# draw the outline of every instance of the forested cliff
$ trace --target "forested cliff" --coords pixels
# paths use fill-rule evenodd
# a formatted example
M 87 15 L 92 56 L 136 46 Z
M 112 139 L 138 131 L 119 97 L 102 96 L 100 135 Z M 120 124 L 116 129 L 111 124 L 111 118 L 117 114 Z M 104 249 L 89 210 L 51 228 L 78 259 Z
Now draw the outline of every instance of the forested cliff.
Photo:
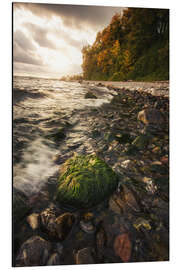
M 135 8 L 124 9 L 123 14 L 115 14 L 112 19 L 109 25 L 101 31 L 97 33 L 96 39 L 92 46 L 89 45 L 82 48 L 83 62 L 82 66 L 84 79 L 91 80 L 110 80 L 114 81 L 129 80 L 142 80 L 146 81 L 157 80 L 169 80 L 169 9 L 157 9 Z

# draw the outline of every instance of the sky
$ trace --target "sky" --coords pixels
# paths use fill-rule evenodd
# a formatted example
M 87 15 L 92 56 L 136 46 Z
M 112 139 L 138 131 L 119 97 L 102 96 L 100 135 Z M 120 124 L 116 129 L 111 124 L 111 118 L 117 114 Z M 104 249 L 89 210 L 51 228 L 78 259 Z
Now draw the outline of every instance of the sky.
M 13 3 L 13 69 L 14 75 L 60 78 L 61 76 L 68 75 L 78 74 L 82 73 L 82 58 L 81 49 L 88 44 L 92 45 L 95 40 L 97 32 L 103 30 L 110 22 L 113 15 L 122 11 L 121 7 L 90 6 L 74 5 L 52 4 L 18 3 Z

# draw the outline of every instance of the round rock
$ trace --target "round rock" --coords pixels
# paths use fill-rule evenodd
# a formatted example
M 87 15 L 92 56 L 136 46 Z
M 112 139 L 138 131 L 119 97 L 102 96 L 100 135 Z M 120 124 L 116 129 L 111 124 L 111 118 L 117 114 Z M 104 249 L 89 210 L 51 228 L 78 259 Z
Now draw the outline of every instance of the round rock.
M 50 254 L 51 248 L 51 243 L 50 243 L 39 236 L 33 236 L 25 242 L 23 244 L 20 249 L 19 253 L 16 260 L 16 266 L 22 266 L 20 267 L 27 266 L 42 266 L 46 265 L 47 262 Z
M 154 126 L 162 125 L 164 123 L 164 119 L 161 112 L 159 110 L 152 108 L 148 108 L 143 110 L 138 113 L 138 120 L 139 120 L 145 124 L 146 125 L 156 125 Z
M 108 165 L 103 161 L 95 155 L 89 155 L 85 156 L 81 155 L 75 155 L 66 161 L 62 167 L 60 171 L 59 184 L 57 194 L 57 199 L 60 203 L 78 208 L 88 208 L 96 205 L 101 202 L 109 196 L 116 189 L 118 181 L 118 177 Z

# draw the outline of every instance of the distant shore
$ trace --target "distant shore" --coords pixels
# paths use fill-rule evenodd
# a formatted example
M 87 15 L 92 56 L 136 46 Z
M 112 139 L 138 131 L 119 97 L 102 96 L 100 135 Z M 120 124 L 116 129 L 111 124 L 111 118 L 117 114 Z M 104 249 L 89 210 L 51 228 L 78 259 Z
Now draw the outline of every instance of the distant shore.
M 141 91 L 146 92 L 156 96 L 162 96 L 169 97 L 169 81 L 163 81 L 145 82 L 127 81 L 128 82 L 116 81 L 89 81 L 84 80 L 80 83 L 85 84 L 89 84 L 99 86 L 111 87 L 115 89 L 122 89 Z

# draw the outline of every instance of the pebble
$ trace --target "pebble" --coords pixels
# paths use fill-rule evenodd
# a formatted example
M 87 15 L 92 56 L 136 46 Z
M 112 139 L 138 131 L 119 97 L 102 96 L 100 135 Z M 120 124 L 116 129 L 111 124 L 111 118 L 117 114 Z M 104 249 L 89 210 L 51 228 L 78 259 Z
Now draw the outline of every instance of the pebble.
M 75 256 L 75 263 L 78 264 L 94 264 L 95 262 L 94 258 L 92 256 L 92 251 L 90 247 L 85 247 L 87 248 L 84 248 L 78 251 L 76 255 Z
M 85 232 L 90 234 L 95 232 L 95 228 L 91 221 L 87 221 L 81 220 L 80 223 L 80 228 Z
M 60 265 L 61 263 L 61 259 L 59 254 L 57 253 L 53 253 L 48 261 L 46 265 L 48 266 L 55 265 Z
M 133 225 L 138 231 L 141 227 L 147 228 L 145 229 L 150 230 L 151 230 L 151 226 L 149 222 L 150 221 L 148 221 L 145 219 L 140 217 L 140 218 L 137 219 Z
M 114 241 L 114 249 L 115 255 L 121 258 L 123 262 L 128 262 L 130 261 L 132 246 L 131 241 L 130 241 L 128 233 L 123 233 L 125 234 L 121 234 L 116 237 Z
M 32 229 L 32 230 L 36 230 L 39 226 L 39 219 L 38 221 L 39 217 L 39 214 L 35 213 L 32 214 L 27 217 L 27 221 L 29 225 Z

